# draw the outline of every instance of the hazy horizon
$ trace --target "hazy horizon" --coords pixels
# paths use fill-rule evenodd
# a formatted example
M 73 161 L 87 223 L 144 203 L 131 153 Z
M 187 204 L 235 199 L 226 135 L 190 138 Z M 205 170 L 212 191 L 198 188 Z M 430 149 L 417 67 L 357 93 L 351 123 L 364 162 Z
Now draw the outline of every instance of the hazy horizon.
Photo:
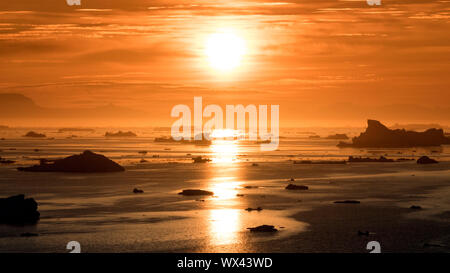
M 170 117 L 170 107 L 166 117 L 161 114 L 162 118 L 156 119 L 154 112 L 120 106 L 111 104 L 100 105 L 95 107 L 68 107 L 54 106 L 46 107 L 36 104 L 33 100 L 18 93 L 0 93 L 0 125 L 12 127 L 98 127 L 165 127 L 169 128 L 176 119 Z M 442 127 L 447 127 L 449 123 L 447 119 L 436 118 L 441 113 L 444 118 L 450 109 L 444 108 L 440 109 L 422 108 L 412 105 L 386 105 L 378 108 L 364 109 L 355 105 L 345 105 L 334 104 L 327 108 L 336 112 L 334 121 L 327 114 L 317 113 L 309 109 L 305 109 L 302 114 L 297 117 L 283 116 L 284 109 L 281 109 L 280 128 L 304 128 L 323 127 L 328 128 L 351 127 L 365 127 L 368 119 L 376 119 L 388 126 L 429 125 L 438 125 Z M 193 102 L 185 101 L 186 105 L 193 107 Z M 214 102 L 225 109 L 226 104 Z M 402 112 L 400 114 L 392 116 L 395 110 Z M 404 113 L 413 110 L 414 114 Z M 374 114 L 366 116 L 365 112 Z M 425 118 L 416 118 L 421 115 Z M 230 102 L 229 105 L 237 105 Z

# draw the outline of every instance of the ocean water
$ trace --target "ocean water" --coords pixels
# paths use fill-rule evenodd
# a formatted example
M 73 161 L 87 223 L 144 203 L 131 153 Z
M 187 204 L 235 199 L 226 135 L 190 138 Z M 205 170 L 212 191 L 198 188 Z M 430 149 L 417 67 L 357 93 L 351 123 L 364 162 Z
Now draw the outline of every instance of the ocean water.
M 346 159 L 350 156 L 368 156 L 373 157 L 386 156 L 390 158 L 416 158 L 422 155 L 429 155 L 442 160 L 448 160 L 450 156 L 449 146 L 437 147 L 393 149 L 380 148 L 358 149 L 347 148 L 343 149 L 336 146 L 339 140 L 330 140 L 323 137 L 331 134 L 346 133 L 350 138 L 358 135 L 364 128 L 338 129 L 313 128 L 303 129 L 289 129 L 281 131 L 279 148 L 275 151 L 262 152 L 258 143 L 247 141 L 214 141 L 213 145 L 205 146 L 176 143 L 166 143 L 154 142 L 154 137 L 170 136 L 170 131 L 161 129 L 119 128 L 123 131 L 131 130 L 137 134 L 137 138 L 105 138 L 104 134 L 108 131 L 116 131 L 120 129 L 108 128 L 96 129 L 92 132 L 69 132 L 59 133 L 57 129 L 34 128 L 0 130 L 0 146 L 0 157 L 18 162 L 11 166 L 32 164 L 41 158 L 53 159 L 67 156 L 89 150 L 100 153 L 126 166 L 137 164 L 142 158 L 152 163 L 190 163 L 192 157 L 200 155 L 211 158 L 214 163 L 250 161 L 248 162 L 282 162 L 288 160 L 339 160 Z M 31 130 L 47 135 L 45 139 L 21 137 Z M 310 135 L 321 135 L 321 139 L 310 139 Z M 146 155 L 139 154 L 140 151 L 147 151 Z
M 137 138 L 104 138 L 105 131 L 118 131 L 117 127 L 96 129 L 92 132 L 71 132 L 59 133 L 55 128 L 21 128 L 0 131 L 0 157 L 17 163 L 0 165 L 0 196 L 5 197 L 21 193 L 37 199 L 42 218 L 37 225 L 23 227 L 0 225 L 0 252 L 67 252 L 66 245 L 69 241 L 78 241 L 85 252 L 133 252 L 214 251 L 249 252 L 262 250 L 254 248 L 254 242 L 273 240 L 282 240 L 307 229 L 309 224 L 289 217 L 305 208 L 300 205 L 299 197 L 285 192 L 284 186 L 292 176 L 299 180 L 314 179 L 316 189 L 329 189 L 334 187 L 321 178 L 358 173 L 358 164 L 351 168 L 335 165 L 314 166 L 293 164 L 292 160 L 340 160 L 356 155 L 377 157 L 383 155 L 392 158 L 416 158 L 420 155 L 431 155 L 441 161 L 447 161 L 450 157 L 449 146 L 415 149 L 341 149 L 336 146 L 338 140 L 310 139 L 310 135 L 317 134 L 324 136 L 337 133 L 346 133 L 350 136 L 356 136 L 362 129 L 291 129 L 281 131 L 279 150 L 261 153 L 259 144 L 246 141 L 231 141 L 217 140 L 208 146 L 174 143 L 154 143 L 154 137 L 168 136 L 170 131 L 150 128 L 119 128 L 123 131 L 131 130 L 137 134 Z M 40 158 L 55 159 L 79 153 L 88 149 L 102 154 L 124 166 L 127 170 L 123 173 L 101 174 L 51 173 L 28 173 L 16 171 L 17 167 L 37 164 Z M 263 224 L 273 224 L 280 230 L 276 234 L 263 236 L 250 233 L 247 228 Z M 184 197 L 176 193 L 189 187 L 214 191 L 214 197 Z M 48 136 L 43 139 L 33 139 L 21 137 L 31 129 Z M 203 156 L 212 159 L 209 164 L 192 164 L 193 156 Z M 20 237 L 23 232 L 39 233 L 38 237 Z M 262 206 L 265 210 L 248 212 L 244 208 Z M 144 194 L 132 194 L 133 187 L 143 189 Z M 415 162 L 402 162 L 397 166 L 413 166 Z M 320 198 L 319 192 L 316 197 L 313 192 L 310 198 Z M 145 156 L 139 151 L 146 151 Z

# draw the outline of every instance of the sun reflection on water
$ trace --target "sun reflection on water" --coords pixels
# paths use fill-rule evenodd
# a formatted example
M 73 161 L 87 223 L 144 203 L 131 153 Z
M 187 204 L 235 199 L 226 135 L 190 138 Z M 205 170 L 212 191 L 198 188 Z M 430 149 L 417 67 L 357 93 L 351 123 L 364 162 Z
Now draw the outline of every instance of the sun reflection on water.
M 211 187 L 210 187 L 212 192 L 214 192 L 214 196 L 219 200 L 233 199 L 237 197 L 238 191 L 237 189 L 241 186 L 242 182 L 233 181 L 234 177 L 217 177 L 212 179 L 214 180 L 213 181 Z
M 240 221 L 239 212 L 237 209 L 217 209 L 215 210 L 210 210 L 210 232 L 211 240 L 213 245 L 219 245 L 237 243 L 238 239 L 238 233 L 240 225 Z
M 242 230 L 242 222 L 240 209 L 233 209 L 241 202 L 237 195 L 242 184 L 239 180 L 239 173 L 240 169 L 238 165 L 234 164 L 238 159 L 238 155 L 240 152 L 240 147 L 237 138 L 237 131 L 233 130 L 215 130 L 212 134 L 212 143 L 210 146 L 212 163 L 218 163 L 212 170 L 209 188 L 214 194 L 214 198 L 212 198 L 214 209 L 210 210 L 209 215 L 210 230 L 209 235 L 212 245 L 222 245 L 238 243 L 240 230 Z
M 230 140 L 216 139 L 218 140 L 213 140 L 211 145 L 210 148 L 212 151 L 213 156 L 212 161 L 212 163 L 232 163 L 236 161 L 237 160 L 237 156 L 239 152 L 239 146 L 237 142 L 239 141 L 235 140 Z

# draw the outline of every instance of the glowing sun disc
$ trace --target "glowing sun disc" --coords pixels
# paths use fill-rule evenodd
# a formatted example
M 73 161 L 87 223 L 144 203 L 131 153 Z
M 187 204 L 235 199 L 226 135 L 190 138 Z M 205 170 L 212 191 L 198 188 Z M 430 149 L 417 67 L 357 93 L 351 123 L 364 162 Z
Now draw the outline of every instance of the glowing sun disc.
M 245 53 L 245 44 L 244 40 L 232 32 L 227 31 L 211 34 L 208 38 L 206 44 L 206 54 L 209 60 L 210 65 L 214 68 L 221 71 L 229 71 L 239 66 L 241 62 L 242 58 Z

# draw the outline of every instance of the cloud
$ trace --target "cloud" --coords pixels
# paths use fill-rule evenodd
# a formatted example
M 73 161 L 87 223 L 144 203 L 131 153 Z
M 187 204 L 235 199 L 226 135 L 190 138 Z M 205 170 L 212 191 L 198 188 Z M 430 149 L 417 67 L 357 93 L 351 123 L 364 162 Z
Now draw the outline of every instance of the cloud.
M 309 0 L 275 1 L 252 0 L 240 1 L 215 1 L 155 0 L 108 0 L 83 0 L 81 8 L 67 6 L 64 0 L 18 0 L 0 2 L 0 91 L 22 91 L 43 104 L 58 104 L 70 107 L 76 101 L 80 104 L 92 100 L 94 104 L 102 100 L 114 103 L 122 103 L 138 108 L 161 106 L 171 99 L 189 100 L 195 93 L 220 99 L 220 94 L 238 99 L 232 92 L 239 93 L 243 100 L 256 97 L 280 98 L 288 107 L 301 97 L 307 102 L 341 100 L 345 97 L 352 102 L 364 100 L 376 103 L 391 99 L 397 102 L 429 103 L 444 104 L 449 83 L 447 74 L 450 69 L 450 41 L 447 36 L 450 1 L 391 0 L 382 2 L 382 6 L 370 7 L 363 1 Z M 221 27 L 235 28 L 246 39 L 249 49 L 239 73 L 228 79 L 211 70 L 202 54 L 203 39 Z M 429 96 L 429 90 L 436 90 L 439 100 Z

